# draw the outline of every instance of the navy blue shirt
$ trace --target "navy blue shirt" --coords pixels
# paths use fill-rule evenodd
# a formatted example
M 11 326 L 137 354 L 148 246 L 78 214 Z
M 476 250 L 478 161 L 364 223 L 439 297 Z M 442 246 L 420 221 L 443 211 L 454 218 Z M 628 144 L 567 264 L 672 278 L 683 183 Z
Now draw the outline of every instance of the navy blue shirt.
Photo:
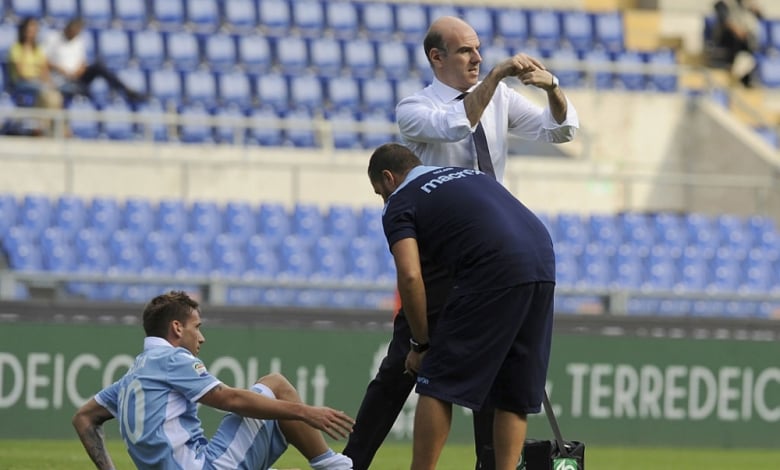
M 555 281 L 555 262 L 552 241 L 546 227 L 533 213 L 492 177 L 473 169 L 418 166 L 411 171 L 404 182 L 388 199 L 383 216 L 383 227 L 390 247 L 398 241 L 407 238 L 416 238 L 422 258 L 447 269 L 453 278 L 454 294 L 467 294 L 514 286 L 527 282 Z

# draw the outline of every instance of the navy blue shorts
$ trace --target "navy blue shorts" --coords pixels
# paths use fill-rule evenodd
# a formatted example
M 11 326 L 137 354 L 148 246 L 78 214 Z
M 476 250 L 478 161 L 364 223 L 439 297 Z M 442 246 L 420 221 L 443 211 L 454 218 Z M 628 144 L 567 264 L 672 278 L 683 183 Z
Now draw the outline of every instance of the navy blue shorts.
M 553 319 L 554 283 L 550 282 L 525 283 L 514 287 L 452 298 L 440 314 L 435 334 L 431 337 L 431 347 L 424 358 L 417 380 L 416 392 L 475 410 L 480 409 L 487 399 L 496 408 L 523 414 L 540 413 L 550 353 Z

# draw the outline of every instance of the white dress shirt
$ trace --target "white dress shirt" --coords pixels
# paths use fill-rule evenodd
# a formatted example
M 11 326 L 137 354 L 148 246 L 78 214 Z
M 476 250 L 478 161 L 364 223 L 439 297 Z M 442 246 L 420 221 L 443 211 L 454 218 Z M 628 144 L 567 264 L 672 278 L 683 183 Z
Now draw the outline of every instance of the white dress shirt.
M 49 62 L 63 69 L 66 73 L 71 74 L 78 70 L 87 60 L 85 39 L 80 34 L 69 41 L 60 33 L 54 33 L 49 36 L 45 44 L 46 55 Z
M 415 153 L 425 165 L 477 168 L 476 151 L 471 135 L 476 127 L 470 125 L 462 100 L 457 99 L 461 92 L 446 85 L 434 78 L 432 84 L 399 102 L 396 108 L 396 116 L 403 143 Z M 572 141 L 580 124 L 576 110 L 567 97 L 567 115 L 563 123 L 558 124 L 548 108 L 539 107 L 501 81 L 480 120 L 484 128 L 497 181 L 503 182 L 508 150 L 508 133 L 512 134 L 527 140 L 560 143 Z

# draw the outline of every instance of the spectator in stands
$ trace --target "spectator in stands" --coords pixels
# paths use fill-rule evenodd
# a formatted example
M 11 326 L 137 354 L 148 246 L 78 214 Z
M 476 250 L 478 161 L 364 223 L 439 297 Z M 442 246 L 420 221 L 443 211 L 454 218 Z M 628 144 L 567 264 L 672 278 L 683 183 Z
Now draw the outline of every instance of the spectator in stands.
M 46 55 L 55 80 L 61 92 L 66 95 L 88 95 L 89 86 L 93 80 L 100 77 L 104 78 L 111 88 L 120 92 L 131 102 L 141 102 L 147 99 L 146 95 L 138 91 L 128 88 L 113 71 L 100 61 L 88 63 L 85 43 L 82 33 L 84 26 L 82 18 L 74 18 L 69 21 L 61 32 L 52 34 L 48 37 L 45 46 Z
M 33 100 L 26 104 L 47 109 L 61 109 L 63 104 L 62 95 L 53 84 L 43 48 L 38 44 L 37 39 L 39 24 L 35 18 L 27 17 L 18 24 L 18 39 L 9 50 L 8 65 L 10 81 L 10 90 L 24 101 L 24 96 L 30 96 Z M 43 120 L 42 129 L 49 135 L 53 134 L 54 126 L 54 120 Z
M 406 370 L 417 375 L 418 402 L 415 414 L 412 470 L 434 469 L 449 432 L 453 403 L 477 411 L 488 399 L 494 406 L 494 436 L 495 468 L 502 470 L 515 469 L 520 457 L 527 430 L 527 413 L 540 413 L 551 344 L 555 271 L 555 259 L 551 237 L 542 222 L 499 183 L 482 171 L 466 168 L 425 166 L 408 148 L 398 144 L 386 144 L 376 150 L 369 161 L 368 174 L 374 190 L 384 199 L 383 226 L 398 274 L 398 288 L 410 330 L 410 350 L 405 361 Z M 434 335 L 429 335 L 426 293 L 421 260 L 430 260 L 454 275 L 453 290 L 442 310 Z
M 714 5 L 716 20 L 713 32 L 713 39 L 715 47 L 724 55 L 723 59 L 731 68 L 733 73 L 745 87 L 751 87 L 757 63 L 754 55 L 759 51 L 759 43 L 762 14 L 756 3 L 749 0 L 718 0 Z
M 272 374 L 261 378 L 248 390 L 229 387 L 210 374 L 197 356 L 205 339 L 200 330 L 201 321 L 198 303 L 185 293 L 175 291 L 153 298 L 143 311 L 144 350 L 124 377 L 102 390 L 76 412 L 73 424 L 88 454 L 98 469 L 106 470 L 115 468 L 105 446 L 102 424 L 113 417 L 118 418 L 120 433 L 137 468 L 212 468 L 267 469 L 292 443 L 308 460 L 313 469 L 345 470 L 353 468 L 348 458 L 331 450 L 318 430 L 326 432 L 332 438 L 344 437 L 350 432 L 353 420 L 342 412 L 326 407 L 309 406 L 303 403 L 294 387 L 280 374 Z M 206 440 L 197 411 L 198 403 L 230 412 L 224 418 L 210 441 Z
M 442 17 L 433 22 L 424 38 L 424 49 L 434 73 L 434 83 L 397 104 L 396 115 L 403 142 L 427 165 L 479 168 L 502 182 L 507 158 L 509 133 L 526 139 L 556 143 L 568 142 L 574 138 L 579 125 L 576 110 L 563 93 L 555 76 L 536 59 L 521 53 L 507 59 L 495 66 L 483 81 L 479 82 L 481 57 L 479 53 L 480 41 L 472 26 L 455 17 Z M 356 418 L 355 431 L 351 434 L 344 453 L 352 458 L 356 469 L 366 469 L 393 424 L 414 384 L 414 378 L 403 375 L 410 334 L 406 317 L 403 311 L 394 319 L 394 331 L 388 351 L 375 378 L 370 383 Z M 428 307 L 429 323 L 432 329 L 449 292 L 450 282 L 448 274 L 431 263 L 423 262 Z M 493 413 L 487 403 L 474 417 L 475 445 L 477 456 L 476 469 L 489 470 L 494 469 L 492 443 Z M 537 106 L 502 82 L 505 77 L 518 77 L 522 83 L 540 88 L 547 93 L 547 108 Z

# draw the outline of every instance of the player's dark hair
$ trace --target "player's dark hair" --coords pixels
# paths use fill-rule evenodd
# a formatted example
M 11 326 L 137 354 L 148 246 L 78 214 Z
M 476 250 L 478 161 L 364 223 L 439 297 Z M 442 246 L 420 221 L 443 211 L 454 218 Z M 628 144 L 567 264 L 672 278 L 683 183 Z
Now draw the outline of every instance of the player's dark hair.
M 168 293 L 159 295 L 150 301 L 144 310 L 143 315 L 143 325 L 146 335 L 165 338 L 168 330 L 169 324 L 175 320 L 185 323 L 190 317 L 193 310 L 197 310 L 199 306 L 198 302 L 191 298 L 187 293 L 180 291 L 172 291 Z
M 404 175 L 413 168 L 422 164 L 419 158 L 409 149 L 402 145 L 394 143 L 388 143 L 377 148 L 373 153 L 370 159 L 368 169 L 368 175 L 371 181 L 376 181 L 380 179 L 383 171 L 388 170 L 395 174 Z
M 441 53 L 446 56 L 448 52 L 443 36 L 439 30 L 430 29 L 427 33 L 424 39 L 423 44 L 424 50 L 429 63 L 431 63 L 430 55 L 430 51 L 435 48 L 443 52 Z

